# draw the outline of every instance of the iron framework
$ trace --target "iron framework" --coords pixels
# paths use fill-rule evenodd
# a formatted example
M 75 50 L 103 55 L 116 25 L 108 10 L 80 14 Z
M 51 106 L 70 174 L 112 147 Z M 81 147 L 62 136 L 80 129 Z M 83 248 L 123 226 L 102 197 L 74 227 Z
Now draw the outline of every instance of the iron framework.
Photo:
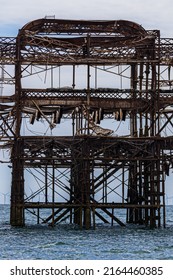
M 47 223 L 53 226 L 65 220 L 78 225 L 87 229 L 94 227 L 98 219 L 105 223 L 111 223 L 115 222 L 124 227 L 126 223 L 116 216 L 117 209 L 125 209 L 127 223 L 144 224 L 151 227 L 165 226 L 165 179 L 168 174 L 173 162 L 172 150 L 173 146 L 172 128 L 173 104 L 173 83 L 172 77 L 173 54 L 173 38 L 160 38 L 159 30 L 147 30 L 133 22 L 122 20 L 104 21 L 64 20 L 44 18 L 32 21 L 19 30 L 17 37 L 0 37 L 1 90 L 3 89 L 0 99 L 0 133 L 1 149 L 10 149 L 12 168 L 11 203 L 11 211 L 10 224 L 16 226 L 25 226 L 25 213 L 26 209 L 37 216 L 37 222 Z

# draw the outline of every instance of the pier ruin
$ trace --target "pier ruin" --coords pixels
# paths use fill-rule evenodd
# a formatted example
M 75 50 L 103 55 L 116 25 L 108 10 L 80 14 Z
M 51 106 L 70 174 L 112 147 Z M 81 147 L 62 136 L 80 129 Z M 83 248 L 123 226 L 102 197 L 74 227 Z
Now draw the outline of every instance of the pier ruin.
M 9 150 L 12 174 L 11 185 L 11 205 L 10 224 L 14 226 L 25 226 L 25 211 L 32 213 L 36 223 L 46 223 L 52 226 L 66 221 L 87 229 L 95 228 L 98 220 L 102 223 L 117 223 L 124 227 L 127 223 L 142 224 L 152 228 L 166 226 L 165 203 L 165 182 L 173 164 L 173 38 L 161 38 L 159 30 L 146 30 L 139 24 L 124 20 L 74 20 L 58 19 L 46 17 L 28 23 L 20 29 L 16 37 L 0 37 L 0 85 L 1 89 L 0 102 L 0 149 Z M 126 212 L 126 223 L 117 214 L 117 208 Z

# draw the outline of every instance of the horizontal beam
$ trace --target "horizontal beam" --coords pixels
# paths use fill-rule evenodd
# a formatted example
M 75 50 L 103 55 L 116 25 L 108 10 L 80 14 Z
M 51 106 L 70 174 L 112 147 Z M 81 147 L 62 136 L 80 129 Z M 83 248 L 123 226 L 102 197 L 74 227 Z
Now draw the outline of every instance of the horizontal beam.
M 88 203 L 87 201 L 87 205 L 85 204 L 76 204 L 70 203 L 72 204 L 64 203 L 54 203 L 48 202 L 50 203 L 34 202 L 27 202 L 23 204 L 19 204 L 18 207 L 22 207 L 26 209 L 28 208 L 45 209 L 54 209 L 63 208 L 61 209 L 69 208 L 73 209 L 74 208 L 81 208 L 89 207 L 97 209 L 114 209 L 118 208 L 125 209 L 129 209 L 133 208 L 138 209 L 158 209 L 162 207 L 164 205 L 160 204 L 142 204 L 144 205 L 138 204 L 120 203 Z

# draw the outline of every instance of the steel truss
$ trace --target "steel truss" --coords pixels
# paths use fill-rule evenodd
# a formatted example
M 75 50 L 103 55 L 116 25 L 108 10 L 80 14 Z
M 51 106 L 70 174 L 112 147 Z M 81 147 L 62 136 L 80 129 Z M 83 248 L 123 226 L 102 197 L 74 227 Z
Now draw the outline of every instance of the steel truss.
M 169 170 L 173 161 L 172 155 L 173 139 L 170 135 L 165 135 L 165 129 L 171 130 L 173 126 L 172 117 L 173 113 L 172 62 L 173 39 L 160 39 L 160 33 L 156 30 L 147 31 L 138 24 L 127 21 L 87 21 L 46 19 L 34 20 L 26 25 L 19 31 L 17 38 L 0 37 L 0 57 L 3 74 L 1 84 L 8 84 L 12 86 L 14 91 L 8 94 L 0 96 L 0 133 L 1 147 L 11 149 L 12 176 L 11 197 L 11 225 L 18 226 L 25 226 L 25 213 L 26 209 L 37 216 L 37 222 L 47 223 L 53 226 L 65 220 L 88 229 L 95 226 L 98 219 L 105 223 L 118 223 L 121 227 L 128 223 L 142 224 L 152 227 L 165 226 L 165 179 L 169 174 Z M 129 126 L 129 135 L 116 135 L 111 127 L 102 127 L 101 123 L 106 119 L 114 119 L 116 123 L 126 122 Z M 59 134 L 57 128 L 61 125 L 63 119 L 71 119 L 68 135 L 63 131 L 63 136 Z M 36 123 L 47 124 L 52 134 L 42 133 Z M 63 76 L 65 82 L 69 81 L 67 77 L 69 71 L 71 84 L 61 86 L 60 71 L 65 69 Z M 126 213 L 126 223 L 117 216 L 117 209 L 124 209 Z M 36 87 L 40 79 L 44 80 L 44 86 Z M 117 86 L 112 85 L 110 76 L 113 75 Z M 28 128 L 27 134 L 23 129 L 26 123 Z M 9 70 L 14 66 L 14 76 Z M 82 79 L 82 87 L 77 85 Z M 101 76 L 101 82 L 98 78 L 98 71 Z M 83 66 L 86 74 L 82 76 Z M 36 136 L 31 127 L 35 127 Z

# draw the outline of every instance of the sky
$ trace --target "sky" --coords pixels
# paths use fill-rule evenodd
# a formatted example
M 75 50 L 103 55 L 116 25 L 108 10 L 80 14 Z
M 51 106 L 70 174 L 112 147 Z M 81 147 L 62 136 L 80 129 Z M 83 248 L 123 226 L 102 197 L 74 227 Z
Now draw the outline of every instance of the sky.
M 122 19 L 134 21 L 140 24 L 147 29 L 160 29 L 162 37 L 166 37 L 173 36 L 173 29 L 172 31 L 173 21 L 172 12 L 173 4 L 172 0 L 166 0 L 162 1 L 158 0 L 147 0 L 143 1 L 139 0 L 135 0 L 131 1 L 127 0 L 89 0 L 85 1 L 81 0 L 46 0 L 17 0 L 13 1 L 9 0 L 0 0 L 0 36 L 8 35 L 11 36 L 16 35 L 19 29 L 26 23 L 35 19 L 42 18 L 46 16 L 54 16 L 58 19 L 92 19 L 117 20 Z
M 80 0 L 26 0 L 0 0 L 0 36 L 16 36 L 20 28 L 27 23 L 33 20 L 46 17 L 44 16 L 54 16 L 58 19 L 76 19 L 99 20 L 119 20 L 121 19 L 133 21 L 141 25 L 147 30 L 154 29 L 160 30 L 162 38 L 168 37 L 173 38 L 173 18 L 172 14 L 173 8 L 173 0 L 167 0 L 162 1 L 158 0 L 147 0 L 143 1 L 139 0 L 86 0 L 88 1 Z M 10 195 L 10 179 L 9 172 L 5 171 L 7 167 L 0 165 L 0 172 L 1 183 L 0 190 L 0 203 L 6 202 Z M 170 198 L 172 194 L 169 187 L 169 189 L 167 194 Z

